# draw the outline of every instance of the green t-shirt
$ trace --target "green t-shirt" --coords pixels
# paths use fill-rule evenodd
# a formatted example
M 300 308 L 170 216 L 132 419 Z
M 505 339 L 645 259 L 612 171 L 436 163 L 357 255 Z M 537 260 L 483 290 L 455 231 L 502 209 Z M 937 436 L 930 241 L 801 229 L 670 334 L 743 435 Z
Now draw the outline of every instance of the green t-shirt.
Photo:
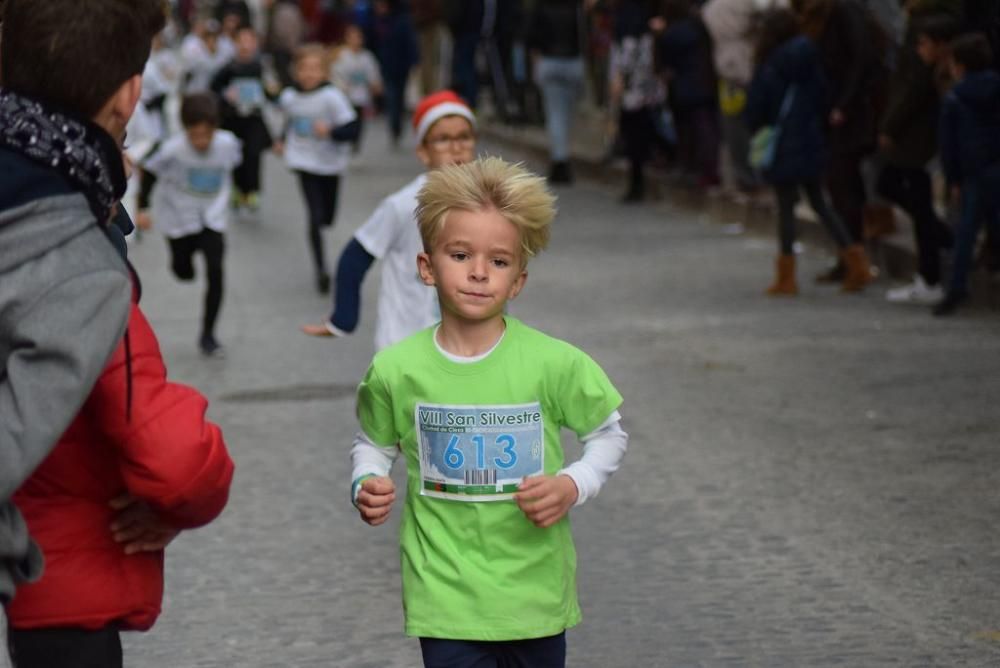
M 506 317 L 506 335 L 485 360 L 459 364 L 442 355 L 434 343 L 432 327 L 378 353 L 358 390 L 358 415 L 363 431 L 377 446 L 399 445 L 407 463 L 407 490 L 400 531 L 402 583 L 407 634 L 412 636 L 495 641 L 543 637 L 559 633 L 581 621 L 575 583 L 576 558 L 568 516 L 546 530 L 533 526 L 510 497 L 523 475 L 554 474 L 565 465 L 559 434 L 564 425 L 581 437 L 599 427 L 623 401 L 601 368 L 582 351 Z

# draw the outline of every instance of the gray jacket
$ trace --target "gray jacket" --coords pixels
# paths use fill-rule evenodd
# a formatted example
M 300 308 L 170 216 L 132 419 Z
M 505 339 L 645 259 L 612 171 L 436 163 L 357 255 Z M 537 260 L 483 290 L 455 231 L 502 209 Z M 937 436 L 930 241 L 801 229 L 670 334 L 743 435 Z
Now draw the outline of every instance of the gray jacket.
M 131 284 L 124 262 L 98 224 L 84 195 L 73 191 L 61 177 L 0 150 L 0 282 L 0 603 L 10 601 L 17 583 L 39 577 L 42 557 L 29 539 L 22 517 L 10 502 L 11 495 L 40 464 L 74 418 L 124 332 L 130 306 Z

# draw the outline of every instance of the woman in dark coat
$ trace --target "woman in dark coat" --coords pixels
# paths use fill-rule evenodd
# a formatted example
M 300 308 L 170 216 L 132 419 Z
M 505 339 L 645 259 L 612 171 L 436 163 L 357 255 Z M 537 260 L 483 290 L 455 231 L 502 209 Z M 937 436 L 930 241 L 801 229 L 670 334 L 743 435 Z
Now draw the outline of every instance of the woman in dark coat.
M 849 230 L 854 241 L 862 241 L 867 192 L 861 169 L 862 163 L 876 148 L 879 113 L 884 104 L 888 72 L 886 66 L 887 37 L 869 10 L 858 0 L 793 0 L 792 4 L 803 21 L 804 31 L 818 46 L 823 69 L 829 83 L 828 135 L 830 154 L 825 176 L 833 205 Z M 841 279 L 843 266 L 839 266 L 820 279 L 830 281 Z
M 843 222 L 827 203 L 821 185 L 827 151 L 824 133 L 824 120 L 828 112 L 825 81 L 816 46 L 808 37 L 799 34 L 797 17 L 784 9 L 767 14 L 763 21 L 756 57 L 757 67 L 750 89 L 746 111 L 748 126 L 755 132 L 765 126 L 777 126 L 779 130 L 773 163 L 764 170 L 763 176 L 775 189 L 779 206 L 779 228 L 780 254 L 777 261 L 777 279 L 767 291 L 768 295 L 793 295 L 797 293 L 794 248 L 796 229 L 794 207 L 800 190 L 804 191 L 813 209 L 836 243 L 849 269 L 843 285 L 845 291 L 858 291 L 867 281 L 869 266 L 862 246 L 854 244 Z
M 718 100 L 718 82 L 714 65 L 711 35 L 700 18 L 693 10 L 689 0 L 664 0 L 661 15 L 653 21 L 654 30 L 662 31 L 657 40 L 656 49 L 658 63 L 667 76 L 669 91 L 668 99 L 677 127 L 679 160 L 688 177 L 694 177 L 699 188 L 708 188 L 719 184 L 719 152 L 721 135 Z

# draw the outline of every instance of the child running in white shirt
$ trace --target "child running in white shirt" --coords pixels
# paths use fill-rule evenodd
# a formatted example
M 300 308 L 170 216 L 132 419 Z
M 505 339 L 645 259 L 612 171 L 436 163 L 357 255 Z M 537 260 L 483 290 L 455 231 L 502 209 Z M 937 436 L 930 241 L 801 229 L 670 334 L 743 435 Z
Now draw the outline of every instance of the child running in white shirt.
M 362 31 L 357 25 L 350 25 L 346 28 L 344 47 L 340 49 L 331 69 L 331 78 L 336 85 L 343 90 L 353 105 L 359 120 L 358 136 L 352 144 L 353 152 L 358 153 L 360 149 L 363 121 L 366 115 L 372 112 L 375 98 L 381 95 L 383 85 L 378 63 L 372 52 L 364 48 L 364 36 Z
M 354 331 L 359 321 L 361 283 L 376 258 L 384 261 L 379 295 L 375 328 L 375 348 L 380 350 L 438 321 L 440 315 L 435 291 L 421 281 L 417 272 L 416 257 L 423 250 L 415 218 L 418 192 L 426 180 L 426 174 L 422 174 L 402 189 L 384 199 L 372 215 L 356 232 L 343 251 L 337 267 L 334 311 L 326 323 L 305 325 L 302 331 L 313 336 L 345 336 Z M 416 155 L 429 171 L 453 164 L 462 164 L 474 160 L 476 144 L 475 118 L 471 109 L 452 91 L 445 90 L 428 95 L 418 104 L 413 117 L 413 127 L 417 142 Z
M 196 276 L 193 261 L 194 253 L 201 252 L 205 259 L 207 283 L 201 329 L 198 345 L 205 356 L 221 356 L 222 348 L 215 337 L 215 326 L 222 302 L 224 279 L 223 267 L 224 239 L 232 187 L 232 172 L 242 160 L 241 142 L 230 132 L 218 129 L 219 113 L 215 97 L 211 92 L 187 95 L 182 101 L 180 114 L 184 132 L 167 140 L 142 163 L 151 178 L 144 180 L 139 197 L 140 212 L 135 220 L 140 229 L 148 229 L 154 224 L 166 236 L 170 247 L 172 272 L 182 281 L 191 281 Z M 151 194 L 153 215 L 148 211 Z
M 308 213 L 308 237 L 315 268 L 317 290 L 325 295 L 330 289 L 330 279 L 325 258 L 322 229 L 333 225 L 338 199 L 339 178 L 348 166 L 350 146 L 358 131 L 357 115 L 346 96 L 327 81 L 326 50 L 319 44 L 310 44 L 299 48 L 295 54 L 293 70 L 297 86 L 283 90 L 278 102 L 287 119 L 284 145 L 277 149 L 283 151 L 287 165 L 297 173 Z

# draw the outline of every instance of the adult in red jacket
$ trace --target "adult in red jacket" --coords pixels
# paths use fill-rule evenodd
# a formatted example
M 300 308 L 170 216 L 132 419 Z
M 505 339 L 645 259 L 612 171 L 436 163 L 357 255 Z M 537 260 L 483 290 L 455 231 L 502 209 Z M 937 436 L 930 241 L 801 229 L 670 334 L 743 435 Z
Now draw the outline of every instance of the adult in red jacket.
M 136 288 L 126 334 L 83 407 L 50 455 L 13 496 L 46 560 L 45 572 L 38 582 L 20 587 L 7 611 L 11 628 L 8 640 L 17 666 L 61 666 L 67 658 L 63 652 L 100 654 L 104 659 L 94 665 L 121 665 L 120 630 L 149 630 L 160 612 L 163 589 L 163 548 L 179 531 L 204 525 L 220 514 L 226 504 L 234 469 L 219 427 L 205 419 L 207 400 L 193 388 L 166 381 L 166 371 L 155 335 L 137 303 Z

